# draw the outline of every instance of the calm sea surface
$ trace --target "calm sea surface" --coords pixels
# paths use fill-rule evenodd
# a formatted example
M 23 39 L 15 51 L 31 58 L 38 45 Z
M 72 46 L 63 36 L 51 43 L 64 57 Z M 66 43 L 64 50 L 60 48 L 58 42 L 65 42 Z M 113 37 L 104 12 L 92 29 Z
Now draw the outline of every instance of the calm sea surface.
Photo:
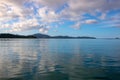
M 0 39 L 0 80 L 120 80 L 120 40 L 116 40 L 94 39 L 93 40 L 87 39 Z

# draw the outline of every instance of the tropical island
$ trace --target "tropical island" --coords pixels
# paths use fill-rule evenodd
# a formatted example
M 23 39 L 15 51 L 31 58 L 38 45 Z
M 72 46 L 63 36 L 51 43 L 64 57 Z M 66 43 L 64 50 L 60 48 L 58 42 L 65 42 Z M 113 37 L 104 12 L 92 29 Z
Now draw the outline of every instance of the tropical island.
M 6 33 L 2 33 L 1 35 L 0 33 L 0 38 L 47 38 L 52 39 L 50 38 L 59 39 L 96 39 L 96 37 L 91 37 L 85 36 L 79 37 L 81 36 L 76 37 L 66 36 L 52 36 L 44 34 L 36 33 L 38 34 L 28 35 L 22 35 L 14 34 Z

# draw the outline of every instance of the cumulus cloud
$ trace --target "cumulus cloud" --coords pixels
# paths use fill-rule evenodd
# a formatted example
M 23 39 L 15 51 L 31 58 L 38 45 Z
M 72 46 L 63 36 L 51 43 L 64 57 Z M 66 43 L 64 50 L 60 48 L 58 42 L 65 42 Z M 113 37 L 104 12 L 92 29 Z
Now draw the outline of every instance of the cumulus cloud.
M 73 25 L 71 27 L 75 29 L 80 29 L 81 24 L 82 23 L 78 22 Z
M 12 25 L 12 31 L 20 31 L 32 29 L 37 28 L 35 27 L 39 26 L 39 24 L 37 20 L 35 19 L 28 19 L 30 20 L 25 20 L 18 22 L 17 22 L 13 24 Z
M 44 7 L 42 8 L 40 8 L 39 11 L 39 15 L 40 17 L 42 22 L 46 22 L 50 23 L 59 21 L 59 15 L 55 13 L 55 11 L 48 9 L 50 8 Z
M 35 29 L 38 30 L 43 33 L 47 33 L 48 32 L 50 28 L 48 26 L 54 23 L 58 24 L 59 26 L 59 23 L 64 22 L 65 24 L 65 21 L 70 21 L 76 23 L 71 27 L 78 29 L 83 26 L 80 24 L 94 24 L 99 22 L 96 20 L 106 20 L 107 17 L 110 11 L 115 10 L 119 10 L 120 8 L 120 0 L 1 0 L 0 3 L 0 24 L 1 24 L 0 28 L 9 28 L 11 32 L 12 31 L 23 31 Z M 94 16 L 87 19 L 83 19 L 85 18 L 84 16 L 86 14 L 92 15 Z M 98 13 L 102 14 L 98 16 Z M 94 13 L 96 15 L 93 15 Z
M 23 21 L 23 18 L 21 22 L 21 20 L 18 22 L 16 22 L 12 24 L 4 24 L 0 27 L 3 28 L 12 28 L 6 32 L 19 32 L 29 30 L 33 30 L 37 29 L 38 30 L 42 33 L 47 33 L 50 28 L 49 26 L 48 28 L 48 26 L 44 24 L 40 24 L 36 18 L 32 18 L 34 19 L 24 19 Z
M 46 26 L 45 28 L 44 26 L 40 28 L 39 31 L 40 32 L 45 34 L 48 33 L 48 32 L 50 28 L 50 26 Z
M 24 16 L 24 10 L 25 12 L 24 6 L 23 6 L 26 1 L 24 0 L 1 0 L 0 3 L 1 7 L 0 5 L 0 16 L 3 17 L 13 17 L 22 16 L 20 17 Z
M 104 20 L 106 17 L 106 13 L 102 13 L 102 16 L 101 14 L 100 19 Z
M 97 20 L 92 19 L 88 19 L 87 21 L 86 19 L 84 23 L 87 24 L 93 24 L 97 23 Z
M 59 8 L 64 5 L 67 1 L 68 0 L 33 0 L 36 2 L 42 5 L 43 6 L 49 7 L 54 9 Z
M 98 0 L 100 1 L 96 0 L 70 0 L 70 2 L 68 4 L 71 10 L 78 11 L 91 12 L 95 11 L 93 12 L 98 11 L 106 11 L 104 12 L 114 9 L 119 9 L 120 5 L 119 6 L 120 2 L 119 0 Z
M 68 3 L 68 7 L 66 7 L 62 12 L 62 16 L 63 14 L 64 18 L 68 18 L 68 20 L 72 20 L 70 19 L 75 20 L 79 20 L 83 18 L 82 15 L 87 14 L 89 14 L 87 13 L 94 15 L 92 14 L 97 14 L 98 12 L 102 14 L 100 18 L 102 19 L 106 19 L 105 18 L 108 12 L 112 10 L 116 10 L 120 8 L 120 1 L 118 0 L 69 0 Z

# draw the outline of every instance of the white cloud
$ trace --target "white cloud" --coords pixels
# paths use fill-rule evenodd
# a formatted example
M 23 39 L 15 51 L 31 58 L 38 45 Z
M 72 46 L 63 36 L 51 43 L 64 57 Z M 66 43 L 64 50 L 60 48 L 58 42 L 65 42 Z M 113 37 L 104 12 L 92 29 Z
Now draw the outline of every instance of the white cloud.
M 120 9 L 120 0 L 69 0 L 68 3 L 68 7 L 65 8 L 62 12 L 63 17 L 66 18 L 74 20 L 77 20 L 75 19 L 80 20 L 82 18 L 83 14 L 87 13 L 92 14 L 98 14 L 96 12 L 106 13 L 107 16 L 107 12 L 112 11 L 110 10 Z M 105 14 L 102 14 L 101 18 L 105 18 Z
M 24 1 L 22 0 L 23 1 L 19 0 L 3 0 L 1 1 L 0 2 L 0 6 L 1 4 L 0 9 L 0 13 L 2 17 L 11 16 L 23 16 L 23 6 L 22 6 Z M 18 1 L 19 1 L 19 2 L 18 3 Z
M 40 34 L 41 33 L 47 34 L 50 28 L 49 26 L 45 27 L 41 27 L 39 30 Z
M 81 25 L 81 24 L 82 23 L 78 22 L 73 25 L 71 27 L 75 29 L 80 29 Z
M 12 30 L 15 31 L 19 31 L 28 30 L 32 28 L 37 28 L 35 27 L 39 26 L 39 24 L 37 20 L 35 19 L 31 19 L 27 20 L 24 20 L 13 24 L 12 27 L 13 25 Z
M 106 13 L 102 13 L 102 16 L 101 14 L 100 19 L 104 20 L 105 18 L 106 20 Z
M 46 22 L 50 23 L 59 21 L 58 17 L 59 19 L 59 15 L 55 13 L 56 12 L 46 7 L 42 7 L 44 8 L 40 8 L 39 11 L 39 17 L 40 17 L 42 22 L 44 22 L 48 23 Z
M 51 27 L 46 26 L 48 25 L 40 24 L 37 19 L 33 18 L 34 19 L 25 19 L 21 21 L 11 24 L 6 24 L 2 25 L 2 28 L 12 28 L 6 32 L 19 32 L 29 30 L 37 29 L 42 33 L 47 33 L 50 28 Z
M 73 25 L 71 27 L 75 29 L 81 29 L 79 28 L 83 25 L 81 24 L 96 24 L 97 22 L 97 20 L 93 19 L 88 19 L 84 21 L 77 22 Z
M 93 19 L 88 19 L 87 21 L 86 19 L 84 23 L 87 24 L 93 24 L 97 23 L 97 20 Z
M 33 0 L 35 1 L 41 5 L 44 6 L 49 7 L 54 9 L 59 8 L 65 4 L 68 0 Z
M 68 4 L 71 10 L 78 11 L 91 12 L 99 10 L 102 11 L 106 11 L 104 12 L 114 9 L 119 9 L 120 7 L 120 0 L 70 0 L 70 2 Z
M 11 31 L 22 31 L 34 29 L 38 29 L 41 32 L 47 33 L 50 28 L 46 28 L 46 26 L 42 24 L 48 24 L 48 25 L 53 23 L 57 23 L 59 26 L 59 23 L 66 21 L 71 21 L 77 23 L 72 27 L 75 28 L 79 29 L 82 23 L 83 24 L 93 24 L 98 22 L 98 21 L 91 18 L 87 19 L 88 20 L 84 19 L 83 15 L 86 14 L 97 14 L 97 12 L 101 13 L 103 15 L 99 16 L 100 21 L 101 20 L 104 20 L 108 17 L 106 17 L 111 10 L 116 10 L 120 9 L 120 0 L 1 0 L 0 3 L 0 24 L 1 24 L 0 28 L 11 28 Z M 15 22 L 9 23 L 10 20 L 11 22 L 14 18 L 20 20 Z M 94 15 L 93 16 L 98 18 L 98 16 Z M 28 7 L 28 3 L 29 5 L 31 7 Z M 41 28 L 40 26 L 45 26 Z M 30 19 L 28 18 L 29 16 L 30 18 Z M 27 7 L 26 5 L 27 3 Z M 35 13 L 36 11 L 36 15 Z M 39 21 L 38 19 L 39 17 Z M 34 10 L 35 9 L 37 10 Z

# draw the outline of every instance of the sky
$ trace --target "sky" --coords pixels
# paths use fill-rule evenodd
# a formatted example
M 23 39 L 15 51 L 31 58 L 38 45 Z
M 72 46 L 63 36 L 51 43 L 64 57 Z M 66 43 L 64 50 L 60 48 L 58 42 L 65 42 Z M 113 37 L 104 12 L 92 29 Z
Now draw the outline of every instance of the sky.
M 57 35 L 79 36 L 84 36 L 105 37 L 120 37 L 120 0 L 0 0 L 0 33 L 9 33 L 26 35 L 38 33 L 46 34 L 54 36 Z

